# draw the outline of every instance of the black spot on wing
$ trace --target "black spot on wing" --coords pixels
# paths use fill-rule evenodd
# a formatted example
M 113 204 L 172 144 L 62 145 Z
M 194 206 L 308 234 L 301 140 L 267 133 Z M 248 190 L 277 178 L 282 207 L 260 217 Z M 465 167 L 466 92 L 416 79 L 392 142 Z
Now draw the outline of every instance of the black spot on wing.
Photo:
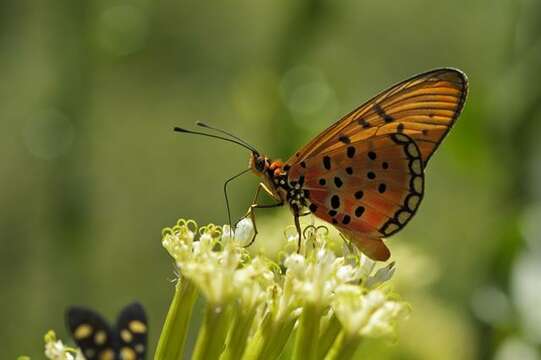
M 369 128 L 370 126 L 370 124 L 364 119 L 362 118 L 358 120 L 359 125 L 363 127 L 365 129 Z
M 394 121 L 394 118 L 391 116 L 385 113 L 385 112 L 381 107 L 379 104 L 375 103 L 373 106 L 373 109 L 376 113 L 378 115 L 387 123 Z
M 323 165 L 326 170 L 330 170 L 331 166 L 331 158 L 329 156 L 325 155 L 323 158 Z
M 340 207 L 340 199 L 338 195 L 333 195 L 331 198 L 331 205 L 333 209 L 336 209 Z

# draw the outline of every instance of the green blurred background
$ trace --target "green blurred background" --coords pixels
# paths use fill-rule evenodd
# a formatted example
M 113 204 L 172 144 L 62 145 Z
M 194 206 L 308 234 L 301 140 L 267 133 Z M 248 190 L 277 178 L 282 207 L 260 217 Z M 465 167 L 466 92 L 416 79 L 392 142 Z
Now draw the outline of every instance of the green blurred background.
M 535 359 L 541 358 L 541 151 L 541 2 L 537 0 L 376 1 L 332 0 L 262 1 L 235 0 L 226 2 L 126 0 L 122 1 L 0 0 L 0 210 L 0 359 L 10 359 L 21 353 L 42 357 L 42 335 L 51 327 L 67 340 L 62 314 L 68 304 L 83 304 L 95 307 L 111 318 L 128 302 L 138 298 L 149 310 L 153 348 L 172 294 L 173 265 L 160 243 L 160 229 L 174 224 L 178 217 L 190 217 L 202 222 L 226 223 L 222 188 L 223 180 L 247 166 L 248 152 L 230 144 L 172 133 L 173 125 L 189 127 L 198 119 L 237 133 L 273 158 L 287 159 L 292 152 L 345 113 L 383 89 L 414 74 L 442 66 L 459 67 L 470 77 L 470 92 L 463 114 L 428 168 L 425 202 L 408 228 L 388 243 L 398 260 L 398 291 L 413 307 L 411 318 L 401 329 L 397 344 L 366 343 L 362 358 L 407 359 Z M 246 177 L 232 186 L 233 212 L 239 217 L 249 203 L 258 180 Z M 286 208 L 260 213 L 262 221 L 270 221 L 288 213 Z

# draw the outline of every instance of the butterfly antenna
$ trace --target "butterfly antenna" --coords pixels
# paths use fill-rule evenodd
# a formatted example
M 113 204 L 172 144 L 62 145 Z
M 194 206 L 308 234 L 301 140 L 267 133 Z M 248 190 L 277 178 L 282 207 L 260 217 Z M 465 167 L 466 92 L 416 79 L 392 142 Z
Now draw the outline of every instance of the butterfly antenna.
M 259 152 L 254 148 L 243 142 L 228 138 L 216 135 L 195 131 L 189 130 L 182 128 L 178 127 L 174 127 L 174 131 L 183 133 L 192 134 L 210 137 L 214 138 L 219 139 L 237 144 L 257 154 L 259 154 Z
M 231 137 L 243 143 L 244 144 L 254 152 L 259 154 L 259 153 L 255 148 L 255 147 L 248 143 L 246 141 L 231 133 L 222 129 L 214 127 L 202 122 L 198 121 L 197 120 L 196 125 L 202 127 L 219 132 L 223 134 Z

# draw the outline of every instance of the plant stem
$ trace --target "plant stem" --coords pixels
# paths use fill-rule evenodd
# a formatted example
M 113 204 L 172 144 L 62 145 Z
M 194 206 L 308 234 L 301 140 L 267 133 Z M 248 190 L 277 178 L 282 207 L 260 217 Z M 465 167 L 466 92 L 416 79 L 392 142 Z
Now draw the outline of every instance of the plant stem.
M 254 336 L 247 342 L 245 351 L 242 360 L 249 360 L 254 359 L 263 360 L 273 360 L 279 357 L 287 343 L 293 330 L 296 319 L 276 319 L 271 314 L 267 314 L 260 324 Z
M 166 359 L 171 360 L 183 359 L 184 347 L 192 312 L 193 306 L 197 298 L 197 291 L 193 284 L 188 280 L 184 278 L 180 278 L 176 284 L 174 296 L 168 312 L 166 318 L 158 343 L 154 358 L 156 360 Z
M 315 360 L 317 357 L 317 345 L 320 323 L 322 312 L 318 305 L 307 303 L 303 308 L 299 323 L 293 356 L 293 359 L 298 360 Z
M 348 335 L 343 331 L 341 331 L 327 355 L 324 359 L 327 360 L 347 360 L 352 358 L 356 351 L 361 341 L 361 336 L 352 335 L 354 336 Z
M 340 332 L 341 328 L 340 322 L 337 317 L 333 314 L 330 318 L 326 327 L 321 330 L 321 334 L 319 337 L 317 347 L 317 359 L 324 359 L 328 353 Z
M 247 315 L 243 313 L 242 309 L 237 309 L 236 314 L 233 318 L 234 323 L 231 326 L 231 328 L 228 334 L 228 338 L 226 348 L 219 360 L 236 360 L 241 358 L 246 348 L 246 342 L 249 336 L 254 317 L 256 313 L 255 310 L 249 311 Z
M 205 311 L 205 316 L 199 332 L 194 351 L 192 356 L 192 360 L 199 360 L 218 359 L 221 353 L 223 352 L 229 327 L 229 322 L 230 318 L 229 313 L 230 311 L 228 305 L 221 305 L 207 304 Z
M 260 360 L 270 360 L 277 359 L 283 351 L 287 344 L 295 324 L 295 320 L 288 319 L 277 324 L 273 329 L 272 333 L 267 336 L 266 339 L 267 340 L 263 345 Z

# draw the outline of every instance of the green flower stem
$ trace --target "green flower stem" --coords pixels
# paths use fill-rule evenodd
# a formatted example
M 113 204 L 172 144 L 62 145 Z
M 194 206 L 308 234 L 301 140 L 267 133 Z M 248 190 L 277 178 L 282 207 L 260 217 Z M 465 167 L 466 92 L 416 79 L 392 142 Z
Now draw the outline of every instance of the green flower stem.
M 284 349 L 288 341 L 293 330 L 295 324 L 295 320 L 287 320 L 289 321 L 282 322 L 275 327 L 272 332 L 272 336 L 267 337 L 266 341 L 267 340 L 262 348 L 260 359 L 267 360 L 277 359 Z
M 321 308 L 315 304 L 307 303 L 303 308 L 299 323 L 293 356 L 293 360 L 313 360 L 317 359 L 317 350 L 318 348 L 316 344 L 319 338 L 319 331 L 322 312 Z
M 317 359 L 324 359 L 340 332 L 341 328 L 340 323 L 337 317 L 333 314 L 330 318 L 327 325 L 321 329 L 321 334 L 318 341 L 317 348 L 318 346 L 317 355 Z
M 219 360 L 234 360 L 241 359 L 246 347 L 246 342 L 249 337 L 252 324 L 256 313 L 254 309 L 245 314 L 237 308 L 236 316 L 234 316 L 233 323 L 229 332 L 226 348 Z
M 258 359 L 262 358 L 261 354 L 265 345 L 268 341 L 269 337 L 273 332 L 273 323 L 271 314 L 267 313 L 261 322 L 255 333 L 253 337 L 247 341 L 246 348 L 242 360 Z
M 341 331 L 327 355 L 324 359 L 327 360 L 347 360 L 352 358 L 356 351 L 360 343 L 362 338 L 356 335 L 348 335 L 343 331 Z
M 227 335 L 230 325 L 230 308 L 226 305 L 221 305 L 207 304 L 203 322 L 199 331 L 193 355 L 192 356 L 192 360 L 199 360 L 218 359 L 224 350 Z
M 279 320 L 275 319 L 271 314 L 267 314 L 258 328 L 254 336 L 248 341 L 247 346 L 242 359 L 247 360 L 255 359 L 262 360 L 267 360 L 277 359 L 286 345 L 294 328 L 295 319 Z
M 170 360 L 183 359 L 184 347 L 192 312 L 193 306 L 197 298 L 197 291 L 193 284 L 185 278 L 179 279 L 175 288 L 175 293 L 166 318 L 158 343 L 154 358 L 156 360 L 166 359 Z

